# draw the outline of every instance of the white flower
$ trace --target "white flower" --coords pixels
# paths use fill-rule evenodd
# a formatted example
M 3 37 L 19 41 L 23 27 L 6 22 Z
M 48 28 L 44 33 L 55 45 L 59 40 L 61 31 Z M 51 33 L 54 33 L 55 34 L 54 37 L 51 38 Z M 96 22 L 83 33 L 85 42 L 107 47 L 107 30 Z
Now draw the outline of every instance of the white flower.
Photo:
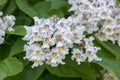
M 54 67 L 58 66 L 58 64 L 66 64 L 61 60 L 63 60 L 63 56 L 62 58 L 61 53 L 60 54 L 56 48 L 55 48 L 53 49 L 52 50 L 49 55 L 48 53 L 46 56 L 47 61 L 46 62 L 46 63 Z
M 93 43 L 94 37 L 90 36 L 92 37 L 86 38 L 84 38 L 85 46 L 93 46 L 94 44 Z
M 86 48 L 86 55 L 88 59 L 88 62 L 90 62 L 94 60 L 97 61 L 101 61 L 101 57 L 100 59 L 96 54 L 99 49 L 100 51 L 100 48 L 98 47 L 88 46 L 84 47 Z
M 12 27 L 15 25 L 15 17 L 13 15 L 9 15 L 2 17 L 3 13 L 1 11 L 0 13 L 0 43 L 1 45 L 4 41 L 5 32 L 6 30 L 10 31 L 14 31 Z
M 75 59 L 78 64 L 81 64 L 82 61 L 83 63 L 86 59 L 86 57 L 84 53 L 78 49 L 76 48 L 74 48 L 72 52 L 73 56 L 72 54 L 71 59 L 74 60 Z
M 8 31 L 14 31 L 12 27 L 16 24 L 15 23 L 16 18 L 12 15 L 6 15 L 8 16 L 4 16 L 3 19 L 7 27 Z
M 46 58 L 45 59 L 45 54 L 42 50 L 41 46 L 38 44 L 32 44 L 30 45 L 25 45 L 24 47 L 24 51 L 26 51 L 26 55 L 25 55 L 24 59 L 28 59 L 29 61 L 33 61 L 35 63 L 31 66 L 33 67 L 41 65 L 43 65 L 44 62 Z

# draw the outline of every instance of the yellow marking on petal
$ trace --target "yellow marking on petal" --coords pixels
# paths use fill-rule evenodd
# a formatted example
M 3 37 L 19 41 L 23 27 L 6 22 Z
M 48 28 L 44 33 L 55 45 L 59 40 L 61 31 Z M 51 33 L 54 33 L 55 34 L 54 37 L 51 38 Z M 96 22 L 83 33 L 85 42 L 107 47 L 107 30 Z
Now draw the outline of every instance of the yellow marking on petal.
M 55 52 L 53 52 L 51 56 L 53 59 L 57 58 L 57 53 Z
M 35 59 L 34 64 L 38 64 L 39 62 L 40 61 L 36 60 Z
M 76 59 L 80 59 L 81 57 L 80 53 L 76 53 L 75 55 Z
M 38 39 L 39 37 L 37 31 L 33 37 L 34 39 Z
M 47 39 L 42 43 L 45 44 L 49 44 L 49 39 Z
M 41 56 L 41 52 L 39 51 L 37 51 L 36 54 L 36 56 L 40 57 Z

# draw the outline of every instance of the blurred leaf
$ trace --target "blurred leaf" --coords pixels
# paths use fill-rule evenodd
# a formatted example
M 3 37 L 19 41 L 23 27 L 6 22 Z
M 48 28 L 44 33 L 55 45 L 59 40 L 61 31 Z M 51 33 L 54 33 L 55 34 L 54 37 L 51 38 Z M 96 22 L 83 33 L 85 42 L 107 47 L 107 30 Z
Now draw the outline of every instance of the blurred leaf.
M 49 71 L 51 73 L 54 75 L 57 75 L 59 77 L 84 77 L 86 79 L 91 80 L 95 80 L 95 78 L 92 71 L 90 63 L 87 63 L 87 62 L 80 64 L 82 65 L 77 65 L 77 63 L 76 62 L 71 60 L 72 59 L 66 59 L 65 63 L 66 61 L 66 64 L 64 65 L 60 65 L 57 67 L 51 67 L 46 65 L 46 67 Z
M 21 38 L 17 40 L 12 47 L 10 52 L 9 56 L 12 56 L 19 53 L 23 52 L 23 48 L 25 43 L 25 41 L 21 40 Z
M 119 5 L 120 4 L 120 0 L 116 0 L 116 4 Z
M 21 36 L 25 36 L 26 35 L 26 31 L 24 27 L 25 26 L 20 25 L 22 26 L 16 26 L 12 29 L 16 30 L 11 32 L 7 31 L 6 30 L 6 34 L 12 34 Z
M 114 44 L 112 44 L 112 43 L 108 41 L 104 42 L 101 41 L 95 36 L 96 39 L 99 44 L 106 49 L 113 55 L 117 58 L 115 59 L 120 58 L 120 47 L 118 45 Z
M 0 6 L 5 4 L 8 0 L 0 0 Z
M 11 57 L 7 58 L 2 62 L 0 64 L 0 80 L 2 80 L 6 77 L 10 76 L 15 75 L 21 72 L 23 68 L 23 67 L 22 63 L 16 58 Z
M 63 0 L 51 0 L 52 4 L 50 9 L 58 9 L 66 5 L 67 3 L 67 1 Z

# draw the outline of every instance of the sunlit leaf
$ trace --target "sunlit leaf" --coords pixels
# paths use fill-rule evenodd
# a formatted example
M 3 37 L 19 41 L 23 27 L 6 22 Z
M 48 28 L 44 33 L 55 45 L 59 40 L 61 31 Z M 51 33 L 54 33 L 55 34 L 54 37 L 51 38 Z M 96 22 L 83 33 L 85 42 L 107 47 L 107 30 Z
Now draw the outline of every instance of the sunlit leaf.
M 7 58 L 3 61 L 0 63 L 0 80 L 2 80 L 6 77 L 18 74 L 19 73 L 22 71 L 23 67 L 22 63 L 16 58 L 8 57 L 10 58 Z

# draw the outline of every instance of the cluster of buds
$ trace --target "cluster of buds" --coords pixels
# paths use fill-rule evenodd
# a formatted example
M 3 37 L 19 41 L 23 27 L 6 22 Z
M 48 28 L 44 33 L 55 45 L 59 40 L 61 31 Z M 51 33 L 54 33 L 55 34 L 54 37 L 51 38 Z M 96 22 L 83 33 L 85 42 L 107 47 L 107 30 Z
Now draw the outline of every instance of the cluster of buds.
M 0 44 L 2 44 L 4 42 L 5 30 L 12 31 L 14 31 L 12 27 L 15 25 L 15 20 L 16 20 L 14 16 L 12 15 L 7 15 L 2 17 L 3 13 L 1 11 L 0 14 Z
M 90 37 L 86 37 L 84 34 L 85 30 L 86 31 L 85 27 L 80 25 L 78 19 L 74 15 L 67 18 L 68 19 L 62 18 L 60 19 L 56 16 L 51 17 L 47 19 L 42 18 L 42 19 L 37 18 L 39 17 L 34 17 L 34 22 L 36 23 L 32 26 L 25 26 L 26 31 L 27 33 L 25 37 L 22 39 L 27 41 L 27 43 L 24 47 L 24 51 L 26 51 L 26 55 L 25 55 L 24 59 L 28 59 L 28 60 L 33 62 L 32 68 L 33 66 L 33 68 L 37 66 L 42 65 L 45 63 L 54 67 L 58 66 L 58 64 L 65 64 L 64 60 L 66 55 L 72 53 L 71 59 L 76 61 L 79 65 L 81 62 L 85 62 L 87 59 L 89 63 L 90 62 L 94 60 L 98 61 L 102 61 L 101 60 L 96 54 L 99 49 L 101 48 L 94 46 L 93 42 L 94 38 L 92 36 Z M 71 48 L 72 52 L 69 51 Z M 77 48 L 76 46 L 77 44 Z

